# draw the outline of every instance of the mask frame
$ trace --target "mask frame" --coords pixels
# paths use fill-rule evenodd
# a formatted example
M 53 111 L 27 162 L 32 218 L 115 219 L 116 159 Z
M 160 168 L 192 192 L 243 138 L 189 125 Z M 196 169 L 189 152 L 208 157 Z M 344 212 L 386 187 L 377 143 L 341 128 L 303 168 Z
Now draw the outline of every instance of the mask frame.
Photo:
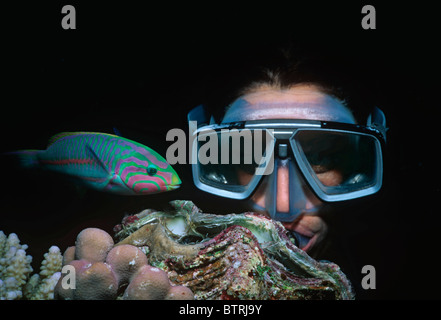
M 193 155 L 197 154 L 197 137 L 209 130 L 216 131 L 226 129 L 230 130 L 235 129 L 268 130 L 273 139 L 273 143 L 269 147 L 270 154 L 265 156 L 274 162 L 274 157 L 281 157 L 281 150 L 274 151 L 282 145 L 288 145 L 292 156 L 303 179 L 319 199 L 325 202 L 333 202 L 349 200 L 368 196 L 378 192 L 382 188 L 383 168 L 383 150 L 386 139 L 386 125 L 384 113 L 376 107 L 369 117 L 367 126 L 327 121 L 287 119 L 243 121 L 227 123 L 215 124 L 213 117 L 209 117 L 205 108 L 201 105 L 192 110 L 188 115 L 188 121 L 197 121 L 198 127 L 193 133 L 191 151 Z M 319 183 L 313 174 L 303 152 L 296 143 L 295 137 L 298 133 L 307 131 L 312 130 L 319 132 L 348 133 L 363 137 L 369 137 L 373 142 L 376 156 L 375 161 L 375 182 L 368 187 L 350 192 L 335 193 L 329 192 L 329 188 Z M 247 186 L 239 190 L 234 191 L 227 187 L 211 185 L 202 180 L 199 170 L 199 161 L 197 160 L 192 166 L 193 179 L 196 187 L 203 191 L 223 197 L 241 200 L 249 198 L 257 189 L 264 175 L 255 175 Z

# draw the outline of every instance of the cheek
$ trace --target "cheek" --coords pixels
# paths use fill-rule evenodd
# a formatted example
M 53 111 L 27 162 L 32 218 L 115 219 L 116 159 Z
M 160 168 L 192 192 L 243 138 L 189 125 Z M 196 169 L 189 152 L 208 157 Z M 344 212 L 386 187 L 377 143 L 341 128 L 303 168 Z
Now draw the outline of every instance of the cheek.
M 238 181 L 240 184 L 240 185 L 244 186 L 248 185 L 253 177 L 253 175 L 245 172 L 243 171 L 238 171 L 237 173 Z
M 340 184 L 343 180 L 343 176 L 341 172 L 337 170 L 330 170 L 325 172 L 316 174 L 319 180 L 326 186 L 336 186 Z

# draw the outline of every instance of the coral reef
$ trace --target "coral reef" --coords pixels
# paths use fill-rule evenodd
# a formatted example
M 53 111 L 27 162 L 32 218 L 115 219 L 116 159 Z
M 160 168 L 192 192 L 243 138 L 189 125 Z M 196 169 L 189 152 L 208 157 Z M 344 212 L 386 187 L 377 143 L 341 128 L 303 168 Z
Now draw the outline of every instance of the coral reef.
M 167 273 L 160 269 L 149 265 L 147 256 L 141 249 L 129 244 L 115 246 L 112 238 L 106 231 L 96 228 L 87 228 L 79 233 L 74 247 L 67 248 L 63 257 L 63 266 L 71 266 L 75 271 L 75 287 L 69 286 L 67 281 L 71 274 L 67 273 L 60 278 L 55 288 L 55 295 L 56 299 L 75 300 L 105 300 L 116 299 L 139 300 L 168 299 L 193 299 L 193 294 L 189 289 L 184 287 L 171 285 Z
M 106 231 L 96 228 L 86 228 L 78 234 L 74 246 L 68 247 L 62 256 L 58 247 L 52 246 L 45 255 L 39 273 L 32 275 L 32 257 L 26 254 L 27 245 L 21 244 L 16 234 L 11 233 L 8 237 L 0 230 L 0 299 L 63 299 L 67 300 L 142 299 L 338 299 L 353 299 L 354 295 L 349 281 L 337 265 L 330 262 L 316 261 L 296 246 L 281 223 L 250 212 L 239 214 L 216 215 L 203 212 L 190 201 L 177 200 L 170 203 L 174 210 L 167 211 L 145 210 L 138 214 L 126 217 L 115 228 L 115 238 L 111 237 Z
M 33 270 L 31 265 L 32 261 L 32 256 L 25 254 L 28 247 L 26 244 L 20 244 L 20 240 L 16 234 L 11 232 L 7 238 L 3 231 L 0 231 L 0 300 L 16 300 L 20 299 L 39 300 L 44 300 L 53 299 L 54 288 L 58 281 L 61 275 L 60 270 L 61 270 L 62 256 L 58 247 L 52 246 L 44 256 L 40 269 L 40 273 L 30 276 Z

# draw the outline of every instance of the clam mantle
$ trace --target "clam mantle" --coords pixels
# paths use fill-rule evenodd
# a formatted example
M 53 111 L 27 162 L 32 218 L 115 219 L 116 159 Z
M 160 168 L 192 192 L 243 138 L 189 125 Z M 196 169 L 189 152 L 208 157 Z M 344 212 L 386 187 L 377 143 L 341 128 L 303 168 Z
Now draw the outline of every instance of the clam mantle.
M 135 245 L 146 253 L 151 264 L 167 272 L 171 282 L 175 285 L 188 286 L 198 299 L 354 299 L 351 283 L 335 263 L 317 261 L 293 244 L 281 223 L 253 213 L 219 215 L 204 213 L 190 201 L 176 200 L 169 203 L 174 210 L 168 211 L 145 210 L 136 215 L 127 217 L 115 229 L 115 238 L 120 242 L 116 245 L 125 244 Z

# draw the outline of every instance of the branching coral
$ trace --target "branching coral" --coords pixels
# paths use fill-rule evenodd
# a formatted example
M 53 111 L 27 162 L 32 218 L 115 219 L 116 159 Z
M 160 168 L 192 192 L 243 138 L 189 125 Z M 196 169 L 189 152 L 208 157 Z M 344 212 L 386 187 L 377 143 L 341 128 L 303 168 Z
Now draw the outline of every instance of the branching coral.
M 0 295 L 1 299 L 12 300 L 21 299 L 23 296 L 22 289 L 28 279 L 29 275 L 33 270 L 31 266 L 32 257 L 26 254 L 27 245 L 21 245 L 18 237 L 15 233 L 11 233 L 8 237 L 0 230 Z
M 40 300 L 53 299 L 53 294 L 54 288 L 60 277 L 61 263 L 62 256 L 58 247 L 52 246 L 45 255 L 40 270 L 39 274 L 30 275 L 33 270 L 31 264 L 32 260 L 32 256 L 25 254 L 28 247 L 26 244 L 20 244 L 20 240 L 16 234 L 11 232 L 7 238 L 3 231 L 0 231 L 0 299 L 5 300 L 14 300 L 21 299 Z
M 54 289 L 61 275 L 62 256 L 60 250 L 57 246 L 52 246 L 47 253 L 44 254 L 44 259 L 42 262 L 40 269 L 40 273 L 32 275 L 28 282 L 24 288 L 24 294 L 25 298 L 32 300 L 50 300 L 54 299 Z

